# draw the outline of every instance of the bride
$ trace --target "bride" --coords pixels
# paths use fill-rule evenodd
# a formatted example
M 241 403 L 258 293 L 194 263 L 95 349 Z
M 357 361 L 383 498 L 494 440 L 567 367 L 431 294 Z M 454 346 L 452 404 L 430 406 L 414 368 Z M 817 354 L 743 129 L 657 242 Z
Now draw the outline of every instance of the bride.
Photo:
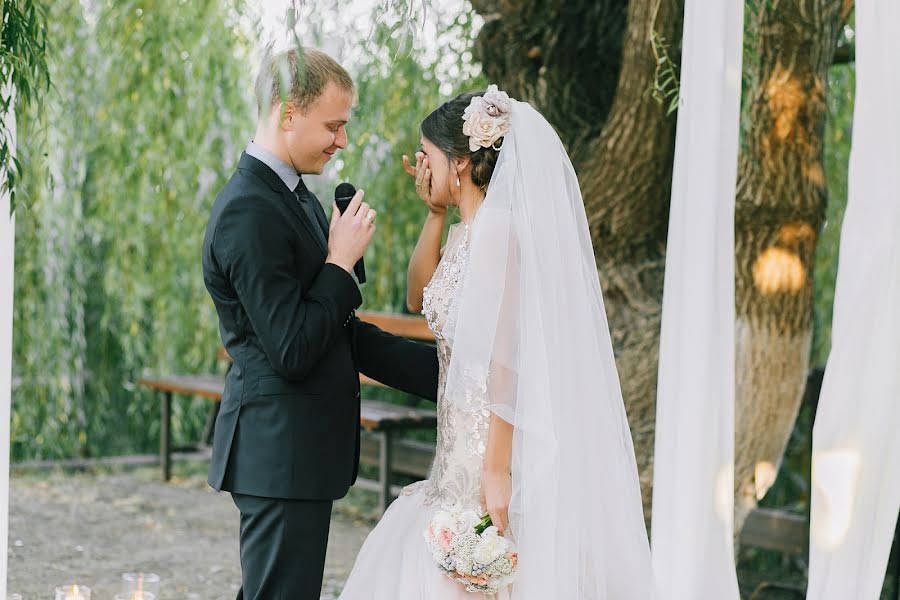
M 422 148 L 413 167 L 404 155 L 404 167 L 416 180 L 416 190 L 430 210 L 409 267 L 409 306 L 423 312 L 437 340 L 440 363 L 437 446 L 430 477 L 405 488 L 367 538 L 340 598 L 346 600 L 461 600 L 473 596 L 438 567 L 423 534 L 438 510 L 456 506 L 487 513 L 503 536 L 515 542 L 519 567 L 514 583 L 489 596 L 492 600 L 646 600 L 656 598 L 632 441 L 625 413 L 582 199 L 574 170 L 556 132 L 535 109 L 490 86 L 486 92 L 463 94 L 437 108 L 421 123 Z M 441 250 L 441 236 L 448 206 L 458 206 L 461 222 L 451 227 L 446 246 Z

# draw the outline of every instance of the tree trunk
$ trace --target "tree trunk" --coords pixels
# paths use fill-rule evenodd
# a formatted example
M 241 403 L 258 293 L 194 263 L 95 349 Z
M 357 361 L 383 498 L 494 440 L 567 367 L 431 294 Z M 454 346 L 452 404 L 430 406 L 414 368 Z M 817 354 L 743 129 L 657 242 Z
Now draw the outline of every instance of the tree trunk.
M 851 4 L 840 0 L 784 0 L 773 3 L 763 2 L 749 23 L 756 61 L 745 65 L 750 87 L 745 109 L 745 145 L 740 157 L 735 223 L 736 253 L 736 375 L 736 525 L 739 529 L 746 515 L 771 487 L 800 407 L 809 361 L 812 337 L 813 263 L 817 238 L 823 224 L 826 202 L 826 182 L 823 169 L 823 136 L 827 112 L 826 97 L 827 78 L 839 34 Z
M 667 41 L 672 60 L 679 65 L 684 0 L 632 0 L 628 2 L 527 3 L 522 0 L 473 0 L 474 8 L 486 19 L 476 49 L 487 75 L 515 97 L 531 102 L 556 126 L 579 173 L 625 401 L 635 443 L 646 516 L 650 516 L 658 350 L 669 203 L 676 119 L 651 97 L 657 65 L 650 37 L 654 30 Z M 751 78 L 746 115 L 746 147 L 740 159 L 736 218 L 737 389 L 736 446 L 737 528 L 759 494 L 769 488 L 766 464 L 777 468 L 797 412 L 805 380 L 811 336 L 811 264 L 824 212 L 825 190 L 821 161 L 825 106 L 825 81 L 842 19 L 849 12 L 850 0 L 782 0 L 771 3 L 748 23 L 759 63 L 744 60 Z

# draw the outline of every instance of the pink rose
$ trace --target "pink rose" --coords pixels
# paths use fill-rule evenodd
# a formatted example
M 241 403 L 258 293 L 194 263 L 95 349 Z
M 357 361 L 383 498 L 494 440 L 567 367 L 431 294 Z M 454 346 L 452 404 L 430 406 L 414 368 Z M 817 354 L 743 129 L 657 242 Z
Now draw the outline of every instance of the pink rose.
M 452 541 L 453 537 L 451 531 L 448 529 L 442 529 L 439 536 L 438 542 L 442 550 L 449 551 L 452 545 Z

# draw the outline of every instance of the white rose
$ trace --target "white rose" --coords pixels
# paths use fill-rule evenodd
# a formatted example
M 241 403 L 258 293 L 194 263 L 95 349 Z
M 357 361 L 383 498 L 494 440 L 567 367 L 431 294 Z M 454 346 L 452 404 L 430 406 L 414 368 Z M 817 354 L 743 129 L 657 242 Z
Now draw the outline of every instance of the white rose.
M 508 547 L 508 543 L 506 539 L 498 535 L 497 528 L 492 526 L 485 530 L 480 540 L 473 553 L 473 557 L 479 564 L 486 565 L 501 557 L 506 551 Z
M 454 530 L 456 521 L 456 517 L 450 512 L 445 510 L 441 510 L 436 513 L 431 522 L 431 523 L 435 537 L 439 534 L 442 529 L 447 529 Z
M 459 518 L 464 530 L 471 530 L 482 520 L 478 513 L 472 510 L 466 510 L 461 513 Z

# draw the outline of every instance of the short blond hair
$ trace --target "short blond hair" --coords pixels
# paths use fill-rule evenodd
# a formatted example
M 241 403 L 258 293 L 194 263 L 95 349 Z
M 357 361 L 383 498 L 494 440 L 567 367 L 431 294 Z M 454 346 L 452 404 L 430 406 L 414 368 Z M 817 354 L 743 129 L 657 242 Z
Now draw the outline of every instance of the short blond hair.
M 315 101 L 321 96 L 329 82 L 333 82 L 343 90 L 355 97 L 355 85 L 351 76 L 339 63 L 322 51 L 312 48 L 302 48 L 303 57 L 300 57 L 296 48 L 275 53 L 270 45 L 265 52 L 255 86 L 255 93 L 260 117 L 274 106 L 281 103 L 283 94 L 282 82 L 289 83 L 290 87 L 286 98 L 302 113 L 306 113 Z

